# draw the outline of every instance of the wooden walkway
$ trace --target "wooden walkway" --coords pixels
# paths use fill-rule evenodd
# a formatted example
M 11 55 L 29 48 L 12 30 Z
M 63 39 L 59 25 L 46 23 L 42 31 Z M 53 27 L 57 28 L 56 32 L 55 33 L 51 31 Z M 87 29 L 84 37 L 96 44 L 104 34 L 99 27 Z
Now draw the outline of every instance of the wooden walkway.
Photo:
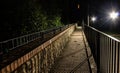
M 93 64 L 93 68 L 91 68 L 91 66 L 89 60 L 89 58 L 92 56 L 88 56 L 88 52 L 91 50 L 87 51 L 85 43 L 85 39 L 84 39 L 82 30 L 81 28 L 77 28 L 73 33 L 70 38 L 69 42 L 68 43 L 61 54 L 57 61 L 56 61 L 54 66 L 52 68 L 50 72 L 51 73 L 91 73 L 92 71 L 91 69 L 95 69 L 95 65 L 94 67 L 95 64 Z M 94 73 L 96 73 L 95 71 Z

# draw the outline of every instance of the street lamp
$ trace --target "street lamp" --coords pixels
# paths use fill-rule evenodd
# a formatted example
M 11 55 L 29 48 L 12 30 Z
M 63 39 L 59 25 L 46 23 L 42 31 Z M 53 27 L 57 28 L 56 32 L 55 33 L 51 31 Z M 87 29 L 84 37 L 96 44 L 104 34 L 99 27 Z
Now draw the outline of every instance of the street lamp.
M 77 6 L 78 10 L 80 8 L 80 4 L 78 4 Z
M 96 21 L 96 17 L 94 15 L 92 18 L 91 16 L 91 21 L 94 22 Z
M 112 11 L 113 12 L 109 13 L 109 17 L 113 20 L 117 19 L 119 14 L 118 12 Z

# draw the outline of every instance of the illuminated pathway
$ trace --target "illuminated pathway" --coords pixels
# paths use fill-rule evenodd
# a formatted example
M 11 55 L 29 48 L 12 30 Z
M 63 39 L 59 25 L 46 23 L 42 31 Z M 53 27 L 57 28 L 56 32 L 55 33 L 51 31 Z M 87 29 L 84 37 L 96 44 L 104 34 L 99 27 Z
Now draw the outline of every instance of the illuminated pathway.
M 65 48 L 61 54 L 59 58 L 52 69 L 51 68 L 51 73 L 90 73 L 91 69 L 90 71 L 90 67 L 89 63 L 88 58 L 91 58 L 90 54 L 89 56 L 90 51 L 91 50 L 87 49 L 85 43 L 87 43 L 83 41 L 85 41 L 83 38 L 82 30 L 81 28 L 77 28 L 77 30 L 72 33 L 74 34 L 72 34 L 68 43 Z M 95 66 L 93 63 L 92 68 L 93 69 L 95 70 Z M 88 53 L 86 53 L 86 48 L 88 51 Z M 87 58 L 87 54 L 89 55 Z

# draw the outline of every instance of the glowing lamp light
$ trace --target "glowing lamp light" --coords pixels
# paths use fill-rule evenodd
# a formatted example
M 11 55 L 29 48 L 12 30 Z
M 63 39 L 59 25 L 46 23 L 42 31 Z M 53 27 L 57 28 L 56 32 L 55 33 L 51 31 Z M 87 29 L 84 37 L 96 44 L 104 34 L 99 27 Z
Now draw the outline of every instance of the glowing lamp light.
M 109 17 L 114 20 L 117 18 L 118 18 L 119 13 L 114 11 L 113 10 L 110 14 L 109 12 Z
M 80 6 L 79 3 L 77 7 L 79 10 Z
M 91 20 L 91 21 L 95 22 L 96 21 L 96 17 L 92 17 Z

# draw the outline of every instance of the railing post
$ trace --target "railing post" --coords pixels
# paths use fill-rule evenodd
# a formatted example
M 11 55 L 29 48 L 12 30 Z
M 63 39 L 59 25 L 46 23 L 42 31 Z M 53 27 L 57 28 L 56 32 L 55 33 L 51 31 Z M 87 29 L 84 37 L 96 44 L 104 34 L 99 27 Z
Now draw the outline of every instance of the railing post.
M 14 44 L 14 40 L 12 40 L 12 44 L 13 48 L 11 49 L 13 49 L 15 45 Z
M 61 33 L 61 27 L 59 28 L 60 30 Z
M 94 28 L 89 26 L 85 26 L 85 30 L 84 28 L 85 35 L 87 39 L 90 46 L 92 52 L 95 59 L 95 61 L 97 65 L 97 73 L 119 73 L 120 71 L 120 40 L 117 39 L 98 30 L 97 30 Z
M 2 47 L 2 43 L 0 43 L 0 63 L 2 61 L 3 57 L 2 56 L 3 52 Z
M 119 73 L 120 71 L 120 41 L 118 44 L 118 62 L 117 73 Z
M 96 57 L 97 61 L 97 73 L 100 73 L 100 34 L 101 33 L 97 32 L 97 40 L 96 38 L 97 42 L 97 57 L 96 55 L 97 59 Z
M 8 50 L 6 46 L 8 46 L 6 44 L 8 43 L 3 43 L 1 44 L 5 46 L 2 46 L 2 50 L 4 54 L 9 52 L 8 51 Z
M 57 34 L 56 33 L 56 29 L 53 29 L 53 35 Z
M 0 55 L 3 54 L 7 53 L 11 50 L 13 49 L 21 46 L 27 44 L 32 41 L 37 40 L 35 39 L 40 38 L 41 41 L 45 41 L 43 40 L 48 36 L 48 34 L 47 35 L 46 37 L 46 33 L 45 35 L 46 31 L 40 31 L 42 32 L 34 33 L 33 33 L 26 35 L 14 38 L 6 41 L 0 42 Z M 71 27 L 71 25 L 65 25 L 67 26 L 63 25 L 65 26 L 60 26 L 58 29 L 58 27 L 53 29 L 52 31 L 48 30 L 49 32 L 47 33 L 54 34 L 53 35 L 53 36 L 59 32 L 60 30 L 60 32 L 68 28 L 69 27 Z
M 44 36 L 44 32 L 42 30 L 41 34 L 41 38 L 43 42 Z
M 28 35 L 26 35 L 26 43 L 28 43 Z

